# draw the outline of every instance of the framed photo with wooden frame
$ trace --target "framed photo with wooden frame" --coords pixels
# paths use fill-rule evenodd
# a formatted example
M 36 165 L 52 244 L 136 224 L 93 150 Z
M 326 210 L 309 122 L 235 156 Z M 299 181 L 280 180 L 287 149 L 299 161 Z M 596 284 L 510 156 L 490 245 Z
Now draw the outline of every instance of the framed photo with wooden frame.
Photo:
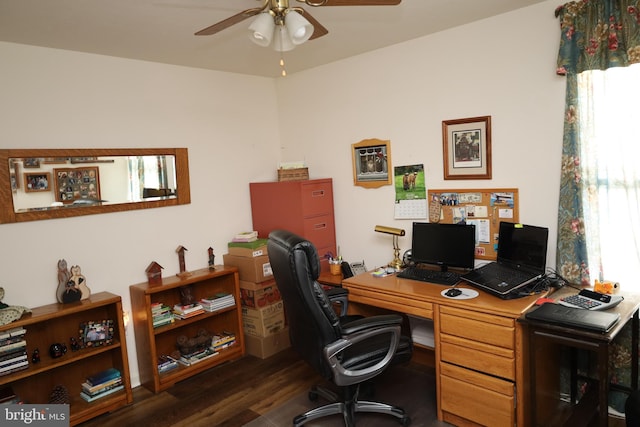
M 79 345 L 84 348 L 89 347 L 94 347 L 113 344 L 114 324 L 114 320 L 102 320 L 100 321 L 90 321 L 80 324 L 79 333 Z
M 390 141 L 386 140 L 372 139 L 366 139 L 352 145 L 352 149 L 353 171 L 354 185 L 369 188 L 377 188 L 386 185 L 391 185 L 392 181 Z
M 491 115 L 462 119 L 442 121 L 443 145 L 444 179 L 449 180 L 491 179 L 492 175 L 491 162 Z
M 51 175 L 49 172 L 41 172 L 29 173 L 27 172 L 23 174 L 24 178 L 24 186 L 25 192 L 41 192 L 50 191 L 50 187 Z

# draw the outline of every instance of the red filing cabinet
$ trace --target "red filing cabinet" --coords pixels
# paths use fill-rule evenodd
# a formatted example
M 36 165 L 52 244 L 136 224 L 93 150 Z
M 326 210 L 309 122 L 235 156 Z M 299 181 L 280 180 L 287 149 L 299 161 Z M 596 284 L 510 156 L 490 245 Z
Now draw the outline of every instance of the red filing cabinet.
M 250 187 L 253 227 L 258 233 L 260 238 L 266 238 L 273 229 L 285 229 L 297 234 L 311 241 L 316 247 L 321 260 L 322 271 L 328 270 L 328 262 L 323 256 L 328 252 L 336 255 L 336 246 L 334 212 L 332 185 L 332 178 L 310 180 L 250 183 Z

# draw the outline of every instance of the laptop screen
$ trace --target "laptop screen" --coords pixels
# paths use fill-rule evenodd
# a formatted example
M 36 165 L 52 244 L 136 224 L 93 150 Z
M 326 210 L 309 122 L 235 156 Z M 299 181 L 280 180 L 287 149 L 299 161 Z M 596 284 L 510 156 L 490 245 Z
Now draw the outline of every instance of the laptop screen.
M 497 261 L 515 267 L 545 273 L 548 236 L 548 228 L 534 226 L 507 222 L 501 222 L 499 229 Z

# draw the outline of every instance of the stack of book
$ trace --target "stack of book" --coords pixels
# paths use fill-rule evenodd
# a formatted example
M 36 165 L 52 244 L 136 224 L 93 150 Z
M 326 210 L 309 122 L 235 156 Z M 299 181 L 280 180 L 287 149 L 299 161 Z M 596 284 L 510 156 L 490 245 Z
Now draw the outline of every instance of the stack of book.
M 231 307 L 235 305 L 235 300 L 232 294 L 224 292 L 219 293 L 211 297 L 201 298 L 200 303 L 204 310 L 210 312 L 222 309 L 227 307 Z
M 218 351 L 226 348 L 236 343 L 235 333 L 234 335 L 232 332 L 226 332 L 226 331 L 220 334 L 214 335 L 211 346 L 211 348 L 214 352 L 218 352 Z
M 80 395 L 85 401 L 90 402 L 121 390 L 124 388 L 120 371 L 115 368 L 110 368 L 88 377 L 84 383 L 82 383 L 82 390 Z
M 26 331 L 23 327 L 8 330 L 0 333 L 0 375 L 6 375 L 20 370 L 27 369 L 29 363 L 26 348 L 26 342 L 24 338 Z
M 174 305 L 173 309 L 173 313 L 174 317 L 181 319 L 185 319 L 201 314 L 205 312 L 202 305 L 198 303 L 195 303 L 186 305 L 178 304 Z
M 158 372 L 161 373 L 167 372 L 178 367 L 178 362 L 170 356 L 162 355 L 158 358 L 158 365 L 157 363 Z
M 186 366 L 190 366 L 200 362 L 214 356 L 218 354 L 218 351 L 213 351 L 210 347 L 205 349 L 196 351 L 192 353 L 186 354 L 181 355 L 180 359 L 177 361 Z
M 236 234 L 232 240 L 232 242 L 252 242 L 257 240 L 258 238 L 258 232 L 256 231 L 251 231 L 247 232 L 243 232 Z
M 173 323 L 175 320 L 170 307 L 163 304 L 164 303 L 156 302 L 151 304 L 151 310 L 153 326 L 154 328 L 168 324 Z

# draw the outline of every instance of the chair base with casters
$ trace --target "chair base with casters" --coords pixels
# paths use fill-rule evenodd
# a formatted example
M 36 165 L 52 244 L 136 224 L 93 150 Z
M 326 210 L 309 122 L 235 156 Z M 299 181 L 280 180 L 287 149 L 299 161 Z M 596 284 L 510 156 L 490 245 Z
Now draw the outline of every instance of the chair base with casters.
M 390 415 L 396 417 L 402 426 L 409 426 L 411 422 L 410 418 L 403 409 L 389 404 L 364 400 L 358 400 L 357 397 L 360 391 L 360 385 L 346 387 L 345 394 L 352 396 L 341 400 L 336 393 L 323 387 L 314 386 L 309 393 L 309 400 L 316 401 L 319 396 L 332 403 L 310 410 L 293 418 L 293 423 L 294 427 L 299 427 L 312 420 L 328 416 L 342 414 L 346 427 L 355 427 L 355 413 L 378 413 Z

